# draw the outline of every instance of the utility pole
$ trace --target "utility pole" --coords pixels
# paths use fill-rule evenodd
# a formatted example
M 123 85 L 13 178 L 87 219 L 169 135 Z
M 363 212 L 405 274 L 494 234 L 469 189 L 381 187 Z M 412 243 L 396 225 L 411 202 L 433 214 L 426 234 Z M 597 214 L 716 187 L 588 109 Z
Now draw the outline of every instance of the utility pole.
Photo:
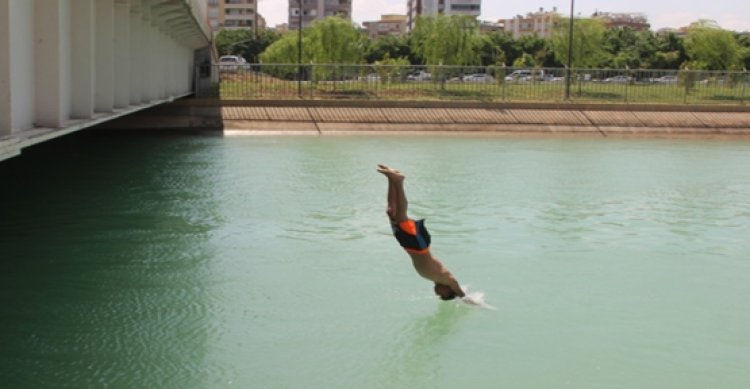
M 569 43 L 568 52 L 568 58 L 566 72 L 565 100 L 570 100 L 571 71 L 572 66 L 573 44 L 573 39 L 574 17 L 574 0 L 571 0 L 569 30 L 568 45 Z
M 258 15 L 259 1 L 261 0 L 255 0 L 254 19 L 254 24 L 253 22 L 254 28 L 254 33 L 256 40 L 259 36 L 258 21 Z
M 298 97 L 302 97 L 302 30 L 303 26 L 302 19 L 303 15 L 302 4 L 302 0 L 297 0 L 299 4 L 298 27 Z

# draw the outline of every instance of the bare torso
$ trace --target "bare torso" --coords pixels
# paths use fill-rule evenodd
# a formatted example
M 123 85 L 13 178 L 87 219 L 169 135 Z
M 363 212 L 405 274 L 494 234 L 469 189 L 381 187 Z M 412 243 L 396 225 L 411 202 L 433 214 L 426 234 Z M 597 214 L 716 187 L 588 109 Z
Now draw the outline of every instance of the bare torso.
M 412 260 L 414 267 L 418 274 L 424 278 L 439 284 L 450 286 L 460 297 L 463 297 L 463 293 L 455 278 L 453 276 L 443 265 L 439 260 L 432 255 L 430 251 L 425 252 L 427 253 L 408 253 Z

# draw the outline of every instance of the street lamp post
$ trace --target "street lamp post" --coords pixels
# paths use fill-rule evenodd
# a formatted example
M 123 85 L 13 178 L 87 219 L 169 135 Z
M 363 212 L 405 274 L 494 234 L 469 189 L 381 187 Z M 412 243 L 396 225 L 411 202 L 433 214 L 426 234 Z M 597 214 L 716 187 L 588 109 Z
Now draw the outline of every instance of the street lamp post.
M 297 74 L 298 82 L 298 96 L 301 97 L 302 95 L 302 24 L 303 26 L 302 20 L 303 14 L 302 5 L 302 1 L 298 0 L 299 4 L 298 30 L 298 76 Z
M 566 78 L 565 97 L 566 101 L 570 99 L 571 72 L 573 49 L 572 51 L 573 43 L 574 14 L 574 0 L 571 0 L 570 15 L 569 27 L 568 46 L 568 58 L 566 72 Z

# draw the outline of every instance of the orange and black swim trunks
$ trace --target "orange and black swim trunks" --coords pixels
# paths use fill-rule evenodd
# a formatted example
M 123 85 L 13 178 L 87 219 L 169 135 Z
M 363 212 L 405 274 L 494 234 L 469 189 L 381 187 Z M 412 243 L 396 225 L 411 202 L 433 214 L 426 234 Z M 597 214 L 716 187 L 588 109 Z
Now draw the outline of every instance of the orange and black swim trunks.
M 431 241 L 431 237 L 424 224 L 424 219 L 415 221 L 415 220 L 410 219 L 408 220 L 391 224 L 394 236 L 402 247 L 408 252 L 413 253 L 426 253 L 429 249 Z

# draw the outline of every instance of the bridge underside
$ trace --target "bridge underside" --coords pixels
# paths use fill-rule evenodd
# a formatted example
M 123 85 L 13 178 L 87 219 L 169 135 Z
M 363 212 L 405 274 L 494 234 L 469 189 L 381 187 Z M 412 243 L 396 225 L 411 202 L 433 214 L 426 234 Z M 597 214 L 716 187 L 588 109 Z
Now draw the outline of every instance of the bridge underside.
M 193 89 L 196 51 L 209 46 L 204 0 L 0 0 L 0 160 L 16 155 L 25 147 L 149 107 L 191 94 Z

